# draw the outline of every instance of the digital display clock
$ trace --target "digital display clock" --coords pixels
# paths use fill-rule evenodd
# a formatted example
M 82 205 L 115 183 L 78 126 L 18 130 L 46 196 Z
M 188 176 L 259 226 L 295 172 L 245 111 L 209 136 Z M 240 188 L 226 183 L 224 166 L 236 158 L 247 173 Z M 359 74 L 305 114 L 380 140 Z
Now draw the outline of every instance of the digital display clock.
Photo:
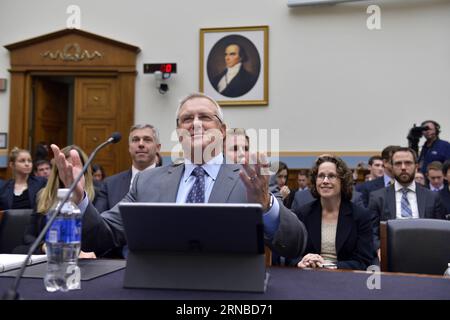
M 154 73 L 158 71 L 162 72 L 163 73 L 176 73 L 177 71 L 177 67 L 176 63 L 152 63 L 150 64 L 144 64 L 144 73 Z

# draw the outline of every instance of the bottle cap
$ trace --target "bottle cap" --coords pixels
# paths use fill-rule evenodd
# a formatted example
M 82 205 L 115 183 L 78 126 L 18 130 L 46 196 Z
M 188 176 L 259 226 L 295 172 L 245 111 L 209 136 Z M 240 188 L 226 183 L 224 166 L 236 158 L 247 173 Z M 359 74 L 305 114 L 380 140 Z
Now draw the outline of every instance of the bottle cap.
M 59 190 L 58 188 L 57 196 L 59 199 L 60 197 L 60 199 L 65 197 L 69 191 L 69 189 L 67 188 L 60 188 Z

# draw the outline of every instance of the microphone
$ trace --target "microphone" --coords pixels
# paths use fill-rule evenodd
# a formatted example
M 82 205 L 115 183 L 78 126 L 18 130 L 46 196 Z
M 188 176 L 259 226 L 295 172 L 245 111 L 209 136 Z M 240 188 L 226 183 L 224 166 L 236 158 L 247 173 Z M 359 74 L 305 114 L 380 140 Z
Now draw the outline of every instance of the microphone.
M 61 203 L 61 205 L 48 213 L 49 218 L 47 222 L 41 232 L 33 243 L 29 250 L 25 259 L 21 266 L 19 273 L 16 276 L 12 285 L 5 293 L 2 298 L 4 300 L 17 300 L 21 298 L 17 291 L 19 284 L 29 260 L 50 227 L 60 212 L 62 207 L 66 203 L 76 186 L 87 170 L 90 164 L 100 149 L 111 143 L 118 143 L 121 139 L 121 134 L 118 132 L 114 132 L 107 140 L 95 148 L 95 149 L 90 155 L 83 167 L 82 170 L 69 187 L 69 191 L 66 196 Z

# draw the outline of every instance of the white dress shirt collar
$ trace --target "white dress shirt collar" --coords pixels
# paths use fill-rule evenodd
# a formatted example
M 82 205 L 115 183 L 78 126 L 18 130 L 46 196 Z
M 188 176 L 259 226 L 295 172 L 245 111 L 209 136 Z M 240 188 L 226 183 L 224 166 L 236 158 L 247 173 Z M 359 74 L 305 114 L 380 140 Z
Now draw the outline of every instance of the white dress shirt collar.
M 397 192 L 403 189 L 404 187 L 404 186 L 400 184 L 396 179 L 394 183 L 395 191 Z M 416 192 L 416 185 L 415 181 L 412 181 L 411 184 L 406 187 L 409 191 Z
M 146 171 L 156 167 L 156 163 L 153 163 L 153 164 L 149 166 L 143 170 L 139 170 L 133 166 L 132 167 L 132 174 L 130 182 L 130 188 L 137 173 L 144 171 Z
M 202 165 L 203 169 L 205 170 L 209 177 L 210 177 L 215 181 L 217 177 L 220 167 L 223 163 L 224 161 L 223 157 L 223 153 L 219 153 L 219 154 L 206 163 Z M 185 169 L 183 179 L 186 182 L 189 177 L 190 177 L 192 172 L 197 166 L 190 161 L 190 159 L 185 159 Z

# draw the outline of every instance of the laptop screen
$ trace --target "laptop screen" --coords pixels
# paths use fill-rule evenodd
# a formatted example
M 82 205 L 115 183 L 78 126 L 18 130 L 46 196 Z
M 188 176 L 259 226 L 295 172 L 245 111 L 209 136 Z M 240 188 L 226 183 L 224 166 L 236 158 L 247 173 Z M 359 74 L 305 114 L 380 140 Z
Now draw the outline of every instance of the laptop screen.
M 148 203 L 120 203 L 119 205 L 129 250 L 133 252 L 144 251 L 166 252 L 217 253 L 264 253 L 264 242 L 262 212 L 262 207 L 258 204 L 224 204 L 210 203 L 202 204 Z

